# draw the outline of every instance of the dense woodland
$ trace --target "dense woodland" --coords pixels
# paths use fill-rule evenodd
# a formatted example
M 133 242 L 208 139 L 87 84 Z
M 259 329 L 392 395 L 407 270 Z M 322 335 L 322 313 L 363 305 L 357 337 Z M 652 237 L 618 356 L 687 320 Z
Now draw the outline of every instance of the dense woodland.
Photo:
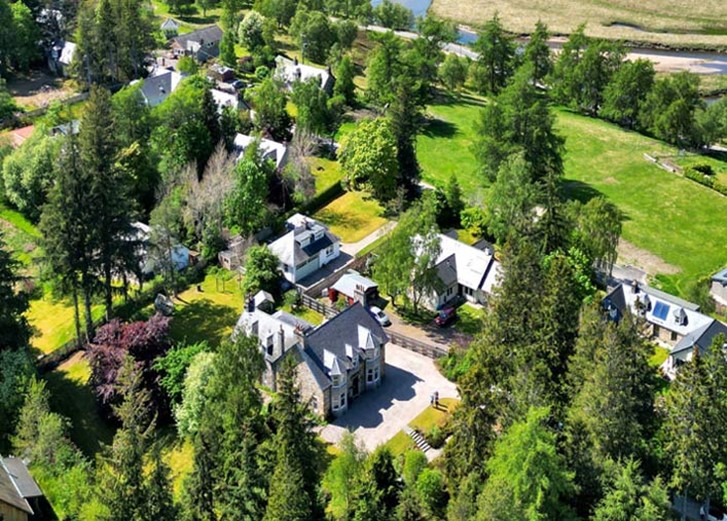
M 3 148 L 2 198 L 37 225 L 43 236 L 41 277 L 43 288 L 73 300 L 77 343 L 86 349 L 97 406 L 116 433 L 92 462 L 70 441 L 69 421 L 52 410 L 46 382 L 37 372 L 29 345 L 28 300 L 17 261 L 0 243 L 0 451 L 24 457 L 60 518 L 86 520 L 440 520 L 668 520 L 676 493 L 707 502 L 727 501 L 727 362 L 720 337 L 706 355 L 696 353 L 669 384 L 650 362 L 654 347 L 642 338 L 639 318 L 606 321 L 594 269 L 608 270 L 615 260 L 623 215 L 603 197 L 584 203 L 565 199 L 562 188 L 565 141 L 554 128 L 553 104 L 560 104 L 688 148 L 698 149 L 727 137 L 727 98 L 706 108 L 698 96 L 698 77 L 685 73 L 657 79 L 650 62 L 625 62 L 623 46 L 573 33 L 556 59 L 549 51 L 547 27 L 539 25 L 521 53 L 494 17 L 474 46 L 481 56 L 475 62 L 440 51 L 442 44 L 456 39 L 453 25 L 430 17 L 415 21 L 420 38 L 402 41 L 391 32 L 370 35 L 371 48 L 363 64 L 353 58 L 358 21 L 374 21 L 390 28 L 409 28 L 412 13 L 387 1 L 372 9 L 366 1 L 318 0 L 196 1 L 201 10 L 220 9 L 224 35 L 219 60 L 237 68 L 256 84 L 245 93 L 257 116 L 217 110 L 206 77 L 190 59 L 179 64 L 192 74 L 160 106 L 148 108 L 132 80 L 145 77 L 147 56 L 158 44 L 148 6 L 139 0 L 42 3 L 0 0 L 0 73 L 25 70 L 41 60 L 37 34 L 72 36 L 79 45 L 73 75 L 90 93 L 76 134 L 52 136 L 50 129 L 71 119 L 59 106 L 48 111 L 30 140 L 14 152 Z M 286 211 L 315 202 L 315 181 L 306 158 L 332 139 L 348 112 L 363 109 L 368 113 L 341 141 L 337 157 L 344 171 L 344 189 L 363 189 L 400 223 L 380 249 L 372 273 L 392 302 L 417 314 L 421 298 L 438 285 L 434 271 L 439 229 L 463 226 L 495 242 L 505 272 L 474 340 L 440 361 L 442 372 L 458 384 L 461 402 L 446 427 L 444 455 L 430 464 L 417 450 L 394 456 L 385 446 L 368 454 L 352 436 L 331 452 L 312 431 L 319 422 L 302 402 L 293 365 L 284 368 L 276 394 L 259 386 L 264 365 L 257 340 L 240 335 L 222 342 L 172 343 L 169 318 L 139 311 L 147 304 L 130 226 L 137 219 L 153 224 L 160 276 L 149 284 L 172 293 L 190 283 L 168 261 L 175 242 L 192 245 L 213 263 L 229 231 L 248 237 L 266 226 L 277 227 Z M 437 190 L 420 190 L 415 138 L 423 127 L 425 106 L 436 97 L 461 94 L 466 87 L 486 96 L 473 149 L 488 196 L 482 204 L 465 203 L 456 177 Z M 337 81 L 330 97 L 312 80 L 285 91 L 271 73 L 281 34 L 291 38 L 307 60 L 331 66 Z M 291 143 L 292 161 L 278 173 L 253 145 L 237 163 L 230 142 L 237 131 Z M 264 246 L 248 250 L 244 291 L 277 290 L 277 261 Z M 191 443 L 193 464 L 178 493 L 174 491 L 160 441 L 171 434 Z M 45 4 L 62 11 L 68 26 L 54 29 L 36 21 Z M 0 83 L 0 121 L 14 112 L 13 102 Z M 192 2 L 169 1 L 170 12 L 183 14 Z M 236 58 L 235 45 L 242 45 L 252 57 L 242 65 Z M 93 319 L 92 305 L 102 302 L 105 316 L 101 324 Z M 354 77 L 364 72 L 367 88 L 356 88 Z M 295 117 L 285 107 L 289 100 L 296 106 Z

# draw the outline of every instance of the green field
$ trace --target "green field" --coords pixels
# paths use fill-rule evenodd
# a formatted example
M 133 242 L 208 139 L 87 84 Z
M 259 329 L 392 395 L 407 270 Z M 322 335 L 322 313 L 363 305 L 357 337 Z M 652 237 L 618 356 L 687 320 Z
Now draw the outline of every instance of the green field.
M 353 243 L 359 241 L 383 226 L 388 221 L 383 216 L 383 209 L 377 202 L 362 192 L 347 192 L 315 213 L 312 217 L 326 224 L 335 235 L 339 236 L 344 243 Z
M 724 225 L 724 217 L 727 213 L 727 199 L 708 188 L 660 169 L 643 158 L 646 153 L 684 165 L 696 162 L 710 162 L 722 177 L 727 166 L 713 159 L 691 156 L 679 157 L 676 149 L 663 143 L 605 122 L 557 109 L 557 127 L 566 140 L 565 173 L 568 195 L 583 200 L 602 194 L 619 206 L 625 217 L 622 237 L 639 248 L 646 250 L 681 272 L 660 278 L 668 290 L 683 293 L 688 283 L 712 273 L 727 263 L 727 229 Z M 435 118 L 419 138 L 417 151 L 426 181 L 442 187 L 452 172 L 469 173 L 457 176 L 467 196 L 480 199 L 483 184 L 476 174 L 476 164 L 470 148 L 474 134 L 473 126 L 482 103 L 473 98 L 463 98 L 455 102 L 445 101 L 429 106 L 428 113 Z
M 686 2 L 676 0 L 549 0 L 433 0 L 430 12 L 440 17 L 452 19 L 471 26 L 482 25 L 497 12 L 506 29 L 517 34 L 530 33 L 538 20 L 545 22 L 554 34 L 567 34 L 582 23 L 588 23 L 587 33 L 598 37 L 645 42 L 657 42 L 673 46 L 698 45 L 712 48 L 727 45 L 727 3 L 720 0 L 706 0 L 699 2 Z

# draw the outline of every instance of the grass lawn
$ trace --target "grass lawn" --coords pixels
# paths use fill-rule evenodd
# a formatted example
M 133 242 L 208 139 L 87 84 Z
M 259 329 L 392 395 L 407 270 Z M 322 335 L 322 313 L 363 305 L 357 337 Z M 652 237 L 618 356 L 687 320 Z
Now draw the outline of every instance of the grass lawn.
M 649 361 L 652 366 L 658 368 L 665 362 L 669 355 L 670 350 L 656 345 L 654 347 L 654 352 Z
M 395 459 L 399 456 L 403 455 L 410 450 L 415 449 L 415 444 L 411 437 L 407 435 L 404 431 L 399 431 L 396 435 L 389 440 L 385 445 L 391 452 Z
M 326 224 L 335 235 L 339 236 L 344 243 L 353 243 L 359 241 L 383 226 L 388 221 L 383 216 L 383 209 L 377 202 L 361 192 L 347 192 L 318 211 L 312 217 Z
M 162 453 L 165 463 L 169 466 L 174 498 L 179 501 L 181 498 L 183 479 L 193 470 L 193 462 L 194 450 L 192 444 L 187 440 L 181 439 L 176 436 L 176 431 L 174 427 L 169 427 L 169 434 L 162 437 L 164 446 Z
M 615 203 L 625 215 L 622 238 L 648 251 L 682 270 L 680 274 L 659 277 L 667 290 L 683 294 L 688 283 L 711 274 L 727 263 L 727 229 L 724 225 L 724 217 L 727 213 L 727 198 L 703 186 L 660 169 L 642 158 L 644 153 L 676 156 L 676 151 L 660 142 L 601 121 L 558 110 L 558 128 L 566 140 L 565 172 L 569 195 L 584 200 L 602 194 Z
M 434 104 L 427 107 L 427 113 L 431 119 L 417 138 L 417 156 L 421 166 L 423 180 L 438 187 L 444 187 L 452 175 L 456 175 L 465 195 L 471 198 L 475 197 L 483 191 L 483 181 L 477 173 L 477 167 L 471 148 L 475 135 L 474 125 L 484 101 L 479 98 L 464 96 L 458 99 L 452 98 L 441 98 Z
M 176 307 L 171 326 L 171 336 L 174 341 L 192 343 L 207 340 L 212 346 L 229 337 L 241 313 L 243 305 L 243 297 L 236 276 L 228 272 L 220 271 L 219 274 L 208 273 L 201 285 L 202 292 L 197 291 L 197 285 L 193 285 L 188 289 L 180 294 L 175 302 Z
M 567 34 L 575 29 L 579 24 L 587 22 L 586 34 L 605 38 L 663 43 L 674 46 L 697 44 L 708 46 L 723 45 L 727 43 L 727 4 L 719 0 L 683 3 L 676 0 L 611 0 L 607 2 L 600 0 L 553 0 L 546 2 L 536 2 L 524 0 L 434 0 L 429 12 L 440 17 L 452 19 L 465 24 L 481 25 L 497 13 L 506 30 L 518 34 L 531 32 L 538 20 L 542 20 L 554 34 Z
M 5 206 L 6 205 L 0 204 L 0 231 L 7 246 L 12 253 L 14 258 L 26 266 L 30 267 L 39 254 L 37 244 L 40 234 L 35 226 L 31 223 L 20 213 Z
M 316 194 L 320 194 L 334 185 L 339 184 L 343 178 L 343 174 L 340 163 L 336 161 L 324 158 L 316 157 L 311 157 L 307 159 L 316 181 Z
M 484 310 L 466 303 L 457 309 L 458 320 L 454 324 L 452 327 L 459 332 L 471 336 L 475 335 L 483 330 L 483 326 Z
M 325 317 L 321 314 L 315 311 L 304 306 L 300 306 L 299 308 L 294 310 L 288 306 L 283 306 L 281 310 L 291 314 L 301 319 L 302 319 L 315 326 L 320 325 L 323 321 Z
M 34 334 L 31 341 L 32 345 L 43 353 L 50 353 L 75 337 L 74 311 L 71 302 L 65 299 L 59 300 L 54 300 L 49 297 L 45 297 L 41 299 L 35 299 L 30 302 L 30 309 L 28 313 L 28 318 L 34 330 Z M 104 306 L 95 304 L 91 309 L 94 320 L 100 319 L 104 313 Z M 81 309 L 82 319 L 83 320 L 83 310 Z
M 99 451 L 102 444 L 110 443 L 113 436 L 113 430 L 99 415 L 94 395 L 87 382 L 90 376 L 90 366 L 80 351 L 74 355 L 56 369 L 46 374 L 45 378 L 51 394 L 51 406 L 53 410 L 70 419 L 72 423 L 71 437 L 74 442 L 87 456 L 91 457 Z

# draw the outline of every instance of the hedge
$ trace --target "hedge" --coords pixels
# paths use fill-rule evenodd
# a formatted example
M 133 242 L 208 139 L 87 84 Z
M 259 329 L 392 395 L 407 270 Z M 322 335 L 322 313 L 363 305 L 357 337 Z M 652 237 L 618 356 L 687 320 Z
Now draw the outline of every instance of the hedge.
M 708 187 L 727 197 L 727 185 L 723 184 L 711 177 L 691 167 L 689 167 L 684 170 L 684 175 L 686 178 Z

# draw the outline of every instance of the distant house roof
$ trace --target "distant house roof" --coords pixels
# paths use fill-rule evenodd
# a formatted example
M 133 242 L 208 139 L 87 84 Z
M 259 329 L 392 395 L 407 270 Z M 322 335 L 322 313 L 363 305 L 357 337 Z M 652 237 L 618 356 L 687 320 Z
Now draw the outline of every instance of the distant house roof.
M 711 280 L 715 282 L 717 282 L 723 285 L 723 286 L 727 286 L 727 267 L 718 272 L 714 275 L 712 276 Z
M 146 102 L 149 107 L 154 107 L 160 104 L 170 96 L 179 85 L 184 78 L 182 74 L 170 70 L 162 69 L 155 75 L 149 77 L 144 80 L 140 90 Z
M 712 344 L 714 339 L 719 335 L 724 335 L 727 347 L 727 326 L 716 319 L 711 319 L 708 323 L 689 333 L 681 339 L 671 351 L 671 356 L 677 359 L 687 361 L 689 354 L 693 351 L 695 347 L 699 349 L 700 353 L 706 353 Z
M 65 135 L 75 135 L 79 133 L 80 129 L 80 119 L 75 119 L 69 122 L 61 124 L 51 128 L 51 135 L 56 136 L 60 134 Z
M 218 112 L 222 113 L 223 109 L 226 107 L 231 107 L 235 109 L 248 105 L 239 97 L 238 93 L 230 93 L 217 89 L 211 89 L 211 93 L 214 100 L 218 107 Z
M 163 31 L 178 31 L 180 24 L 175 20 L 171 18 L 167 18 L 161 23 L 160 28 Z
M 713 319 L 699 312 L 699 306 L 643 284 L 633 283 L 621 284 L 605 297 L 602 304 L 612 319 L 619 320 L 627 311 L 636 316 L 643 316 L 647 321 L 683 336 L 689 335 L 710 324 Z
M 34 130 L 34 125 L 30 125 L 13 130 L 10 134 L 10 143 L 13 148 L 17 148 L 21 146 L 26 140 L 30 138 Z
M 30 475 L 26 466 L 19 458 L 10 457 L 0 458 L 0 501 L 10 505 L 27 513 L 33 516 L 34 512 L 26 498 L 39 497 L 43 495 L 33 478 Z
M 491 248 L 479 249 L 468 245 L 445 235 L 440 234 L 440 253 L 436 262 L 437 271 L 444 284 L 449 288 L 455 281 L 461 285 L 476 290 L 482 290 L 489 293 L 497 282 L 497 278 L 500 274 L 500 264 L 495 259 Z
M 344 275 L 330 288 L 348 297 L 354 298 L 356 291 L 366 292 L 379 286 L 374 281 L 354 271 L 350 271 Z
M 220 27 L 216 25 L 212 25 L 195 31 L 177 36 L 171 40 L 173 46 L 189 51 L 197 52 L 202 44 L 218 44 L 222 38 L 223 33 Z
M 264 159 L 273 161 L 278 169 L 284 167 L 287 162 L 288 151 L 287 146 L 281 143 L 263 138 L 257 138 L 253 136 L 241 134 L 237 133 L 234 139 L 233 145 L 239 152 L 238 159 L 241 159 L 249 145 L 258 139 L 260 151 Z
M 334 78 L 329 70 L 300 63 L 296 61 L 288 59 L 282 56 L 277 56 L 275 60 L 276 64 L 275 77 L 284 83 L 288 88 L 292 88 L 293 84 L 297 81 L 304 82 L 311 78 L 318 78 L 322 89 L 328 91 L 333 87 Z
M 269 246 L 270 250 L 277 256 L 281 263 L 291 266 L 297 266 L 314 257 L 321 251 L 336 243 L 340 242 L 340 239 L 328 231 L 327 227 L 313 219 L 296 213 L 286 221 L 286 228 L 288 232 L 274 241 Z

